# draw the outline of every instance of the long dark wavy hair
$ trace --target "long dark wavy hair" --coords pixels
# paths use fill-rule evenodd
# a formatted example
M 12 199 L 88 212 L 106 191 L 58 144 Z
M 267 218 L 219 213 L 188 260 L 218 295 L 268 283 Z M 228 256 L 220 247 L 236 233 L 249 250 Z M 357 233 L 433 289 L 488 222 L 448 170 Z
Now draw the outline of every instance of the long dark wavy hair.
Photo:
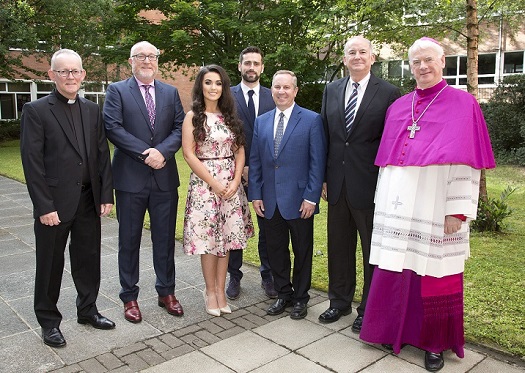
M 195 83 L 192 92 L 192 110 L 194 114 L 192 121 L 194 127 L 193 134 L 196 142 L 202 142 L 206 136 L 206 131 L 205 127 L 206 119 L 204 98 L 203 91 L 203 81 L 206 73 L 213 72 L 219 74 L 222 84 L 222 93 L 218 101 L 218 107 L 224 118 L 226 126 L 231 130 L 234 135 L 236 147 L 245 146 L 245 137 L 242 123 L 238 118 L 234 99 L 230 89 L 230 80 L 226 72 L 221 66 L 212 64 L 202 67 L 196 77 Z

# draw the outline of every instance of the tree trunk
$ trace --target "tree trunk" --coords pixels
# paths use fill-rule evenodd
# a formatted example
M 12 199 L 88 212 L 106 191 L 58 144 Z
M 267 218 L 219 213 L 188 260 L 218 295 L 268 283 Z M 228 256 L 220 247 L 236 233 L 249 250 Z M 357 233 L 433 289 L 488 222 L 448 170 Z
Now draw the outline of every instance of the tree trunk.
M 477 0 L 466 0 L 467 44 L 467 91 L 473 95 L 478 100 L 478 49 L 479 27 L 477 12 Z M 480 199 L 486 202 L 488 197 L 487 193 L 485 169 L 481 169 L 480 190 Z

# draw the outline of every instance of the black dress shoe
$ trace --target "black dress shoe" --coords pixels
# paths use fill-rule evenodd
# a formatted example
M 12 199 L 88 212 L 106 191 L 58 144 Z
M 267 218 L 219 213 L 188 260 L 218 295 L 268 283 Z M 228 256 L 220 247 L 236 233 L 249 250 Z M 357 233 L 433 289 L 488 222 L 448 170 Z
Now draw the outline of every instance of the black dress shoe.
M 293 309 L 290 314 L 290 318 L 296 320 L 305 318 L 307 314 L 307 304 L 305 303 L 296 302 L 293 306 Z
M 434 372 L 439 370 L 443 368 L 444 364 L 443 353 L 434 353 L 427 351 L 425 351 L 425 369 L 428 371 Z
M 115 327 L 115 323 L 103 316 L 99 313 L 96 314 L 88 316 L 79 316 L 77 320 L 78 324 L 89 324 L 95 328 L 100 329 L 112 329 Z
M 351 329 L 354 333 L 358 333 L 361 331 L 363 320 L 363 316 L 359 315 L 358 315 L 354 321 L 352 325 Z
M 62 347 L 66 345 L 66 341 L 58 327 L 56 327 L 48 329 L 49 328 L 42 328 L 42 334 L 43 342 L 47 345 L 53 347 Z
M 291 301 L 278 298 L 267 310 L 267 314 L 270 315 L 278 315 L 284 312 L 285 308 L 291 306 Z
M 331 323 L 337 321 L 341 316 L 350 314 L 352 311 L 351 307 L 341 310 L 337 308 L 330 307 L 319 316 L 318 320 L 322 323 Z

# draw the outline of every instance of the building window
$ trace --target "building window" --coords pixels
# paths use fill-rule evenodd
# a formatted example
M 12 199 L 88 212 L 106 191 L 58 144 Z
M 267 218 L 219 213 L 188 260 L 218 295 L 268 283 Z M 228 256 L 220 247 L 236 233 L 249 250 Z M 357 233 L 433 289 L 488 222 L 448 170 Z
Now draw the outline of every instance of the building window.
M 518 52 L 505 52 L 503 57 L 504 61 L 504 65 L 503 72 L 504 74 L 511 73 L 523 73 L 524 55 L 523 50 Z
M 16 114 L 15 116 L 16 111 L 15 102 L 15 95 L 13 94 L 0 94 L 0 119 L 16 119 Z
M 467 84 L 467 56 L 447 56 L 445 59 L 445 67 L 443 71 L 444 78 L 449 85 L 458 85 L 462 86 Z M 496 75 L 496 56 L 495 52 L 490 54 L 479 54 L 478 59 L 478 84 L 494 84 Z

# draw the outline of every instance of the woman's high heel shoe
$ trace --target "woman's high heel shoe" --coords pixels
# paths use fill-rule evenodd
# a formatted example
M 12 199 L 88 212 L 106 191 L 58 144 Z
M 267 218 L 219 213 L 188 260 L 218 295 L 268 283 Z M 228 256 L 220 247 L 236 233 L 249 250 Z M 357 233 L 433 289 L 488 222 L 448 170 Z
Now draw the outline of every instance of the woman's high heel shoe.
M 232 312 L 232 311 L 229 305 L 226 305 L 226 306 L 219 309 L 221 313 L 226 314 L 231 314 Z
M 218 309 L 212 309 L 208 308 L 208 299 L 207 294 L 205 289 L 203 292 L 203 295 L 205 304 L 206 312 L 211 315 L 214 316 L 220 316 L 221 314 L 221 310 L 217 308 Z M 230 312 L 231 314 L 231 309 Z

